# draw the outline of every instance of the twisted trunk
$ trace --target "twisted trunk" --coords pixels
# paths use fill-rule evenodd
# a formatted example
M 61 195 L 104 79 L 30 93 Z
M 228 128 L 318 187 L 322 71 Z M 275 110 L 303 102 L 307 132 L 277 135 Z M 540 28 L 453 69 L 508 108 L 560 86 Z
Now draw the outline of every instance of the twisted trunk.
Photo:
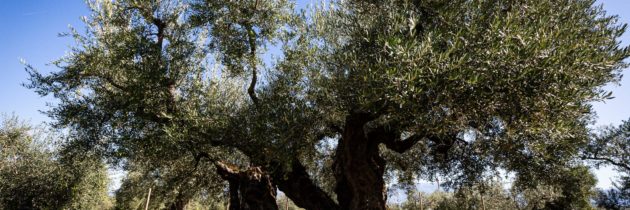
M 272 178 L 269 182 L 271 186 L 277 187 L 282 191 L 299 207 L 309 210 L 335 210 L 340 209 L 334 199 L 318 186 L 310 177 L 307 170 L 297 158 L 294 158 L 289 168 L 285 163 L 266 159 L 264 157 L 251 160 L 254 165 L 266 166 L 257 168 Z M 230 194 L 230 210 L 237 209 L 243 209 L 238 205 L 242 205 L 239 191 L 243 187 L 239 187 L 240 180 L 234 178 L 239 176 L 230 175 L 239 173 L 236 167 L 230 168 L 230 166 L 220 162 L 216 162 L 218 174 L 225 180 L 229 182 Z M 241 150 L 247 155 L 252 155 L 258 152 L 257 148 L 246 147 Z M 202 152 L 196 156 L 197 161 L 203 157 L 209 158 L 208 153 Z M 240 145 L 232 145 L 238 149 Z
M 360 210 L 368 209 L 371 210 L 386 210 L 386 198 L 385 183 L 383 178 L 386 162 L 379 155 L 379 141 L 375 138 L 369 138 L 364 128 L 365 124 L 373 119 L 367 114 L 356 113 L 349 115 L 346 119 L 345 126 L 337 147 L 334 166 L 335 175 L 337 182 L 336 191 L 340 209 Z
M 277 210 L 278 208 L 276 201 L 276 189 L 272 184 L 270 177 L 267 173 L 263 173 L 260 167 L 250 167 L 246 170 L 241 170 L 236 166 L 218 162 L 216 164 L 218 174 L 229 183 L 230 195 L 230 210 Z

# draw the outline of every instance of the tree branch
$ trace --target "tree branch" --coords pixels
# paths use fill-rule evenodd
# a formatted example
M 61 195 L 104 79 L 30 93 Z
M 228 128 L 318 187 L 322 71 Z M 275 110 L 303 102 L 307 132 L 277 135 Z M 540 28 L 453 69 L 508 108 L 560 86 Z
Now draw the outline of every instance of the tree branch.
M 582 159 L 595 160 L 600 161 L 604 161 L 612 165 L 625 169 L 625 170 L 630 171 L 630 165 L 619 162 L 609 158 L 604 157 L 590 156 L 583 156 Z
M 385 125 L 382 125 L 376 128 L 375 128 L 368 132 L 368 139 L 385 144 L 385 146 L 389 149 L 399 153 L 404 153 L 416 144 L 416 143 L 425 138 L 425 135 L 415 134 L 405 139 L 402 139 L 400 132 L 396 130 L 390 129 Z
M 311 180 L 305 168 L 298 159 L 292 161 L 291 171 L 285 173 L 280 170 L 274 171 L 273 176 L 278 188 L 286 194 L 298 207 L 313 210 L 333 210 L 340 209 L 339 205 L 324 191 Z
M 257 80 L 257 72 L 255 68 L 252 68 L 252 78 L 249 86 L 247 91 L 251 99 L 256 106 L 258 106 L 259 102 L 259 100 L 257 97 L 255 92 L 255 88 Z
M 238 179 L 238 175 L 240 171 L 237 166 L 219 161 L 215 161 L 214 163 L 216 167 L 217 171 L 217 172 L 223 179 L 227 180 L 231 180 Z
M 416 143 L 425 138 L 423 135 L 421 135 L 415 134 L 403 140 L 399 139 L 395 139 L 388 141 L 383 142 L 386 146 L 389 149 L 399 153 L 403 153 L 407 151 L 416 144 Z
M 244 25 L 247 31 L 248 42 L 250 49 L 249 65 L 252 71 L 252 78 L 249 86 L 247 91 L 251 99 L 256 106 L 260 105 L 259 104 L 259 100 L 256 95 L 255 91 L 255 87 L 257 82 L 257 71 L 255 57 L 256 59 L 256 33 L 253 29 L 253 28 L 249 22 L 246 22 L 242 25 Z

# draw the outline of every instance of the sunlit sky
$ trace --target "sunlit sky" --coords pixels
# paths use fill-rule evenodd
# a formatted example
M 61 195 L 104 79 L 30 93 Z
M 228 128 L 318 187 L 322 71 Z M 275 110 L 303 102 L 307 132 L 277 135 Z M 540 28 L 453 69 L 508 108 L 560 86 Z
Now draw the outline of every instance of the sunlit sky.
M 81 31 L 84 25 L 80 20 L 80 16 L 85 16 L 90 13 L 83 1 L 77 0 L 52 1 L 20 0 L 5 0 L 0 3 L 0 113 L 14 114 L 34 124 L 52 121 L 45 115 L 40 112 L 48 109 L 46 103 L 54 103 L 54 99 L 50 97 L 40 97 L 32 91 L 21 86 L 21 83 L 27 82 L 28 74 L 24 71 L 24 67 L 19 60 L 23 59 L 43 72 L 57 71 L 56 67 L 47 64 L 65 54 L 73 43 L 70 38 L 57 37 L 58 33 L 67 32 L 69 24 Z M 594 107 L 599 117 L 594 128 L 606 125 L 618 125 L 623 120 L 630 119 L 630 75 L 626 75 L 619 85 L 610 85 L 605 88 L 612 91 L 615 98 L 604 103 L 595 103 Z M 608 14 L 614 14 L 619 15 L 621 22 L 630 23 L 630 0 L 600 0 Z M 603 188 L 609 188 L 615 175 L 614 171 L 609 168 L 594 171 L 599 180 L 598 187 Z M 630 32 L 627 32 L 621 39 L 624 46 L 630 44 Z M 624 74 L 630 74 L 630 70 L 626 69 Z M 427 183 L 425 188 L 430 188 L 431 184 Z M 304 6 L 304 1 L 302 0 L 299 5 Z

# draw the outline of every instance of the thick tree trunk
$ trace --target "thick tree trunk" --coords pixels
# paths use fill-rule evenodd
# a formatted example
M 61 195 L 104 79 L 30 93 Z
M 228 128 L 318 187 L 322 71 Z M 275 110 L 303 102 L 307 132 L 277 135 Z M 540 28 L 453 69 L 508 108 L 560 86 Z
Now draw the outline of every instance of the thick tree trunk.
M 277 210 L 278 208 L 276 201 L 276 188 L 272 185 L 271 180 L 268 174 L 262 172 L 261 167 L 250 167 L 246 170 L 243 171 L 238 169 L 238 167 L 219 162 L 214 165 L 216 165 L 218 174 L 229 183 L 230 195 L 230 210 Z
M 386 194 L 385 183 L 383 178 L 386 162 L 379 156 L 379 143 L 378 139 L 368 138 L 367 133 L 364 128 L 365 124 L 371 120 L 369 114 L 360 114 L 356 113 L 347 117 L 341 139 L 339 141 L 336 152 L 334 168 L 337 182 L 336 191 L 340 209 L 361 210 L 386 210 Z
M 287 197 L 291 199 L 297 206 L 309 210 L 336 210 L 341 208 L 322 190 L 312 182 L 304 166 L 297 160 L 293 160 L 292 167 L 290 172 L 286 174 L 282 173 L 276 173 L 274 176 L 274 181 L 278 186 L 279 189 L 285 193 Z

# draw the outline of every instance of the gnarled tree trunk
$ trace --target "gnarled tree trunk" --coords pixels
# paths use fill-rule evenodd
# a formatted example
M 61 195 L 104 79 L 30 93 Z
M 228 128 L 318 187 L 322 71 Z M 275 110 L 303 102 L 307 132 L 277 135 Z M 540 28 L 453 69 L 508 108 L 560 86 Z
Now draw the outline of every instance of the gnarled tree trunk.
M 276 189 L 272 184 L 270 177 L 267 173 L 263 173 L 260 167 L 250 167 L 246 170 L 241 170 L 236 166 L 220 162 L 217 162 L 216 164 L 218 174 L 229 183 L 230 194 L 229 209 L 232 210 L 277 210 L 278 208 L 276 201 Z
M 270 184 L 277 187 L 299 207 L 309 210 L 334 210 L 341 209 L 334 199 L 313 182 L 304 166 L 297 158 L 293 159 L 292 163 L 289 168 L 283 163 L 276 161 L 257 158 L 253 160 L 254 165 L 268 166 L 266 168 L 260 167 L 259 170 L 263 171 L 271 177 Z M 230 210 L 235 209 L 241 209 L 241 202 L 236 202 L 241 199 L 238 191 L 243 187 L 239 185 L 239 180 L 233 178 L 236 176 L 225 176 L 220 174 L 231 174 L 238 173 L 236 168 L 232 169 L 225 163 L 216 163 L 219 173 L 225 180 L 229 182 L 230 194 Z M 246 147 L 242 150 L 246 155 L 255 154 L 260 151 L 250 149 L 252 147 Z M 208 153 L 201 153 L 197 159 L 204 157 L 209 157 Z
M 385 183 L 383 177 L 386 163 L 383 158 L 379 156 L 379 140 L 374 138 L 369 138 L 364 128 L 365 124 L 371 120 L 370 115 L 361 113 L 355 113 L 348 116 L 346 120 L 342 135 L 337 147 L 334 166 L 335 175 L 337 182 L 336 191 L 340 209 L 361 210 L 386 210 L 386 194 Z

